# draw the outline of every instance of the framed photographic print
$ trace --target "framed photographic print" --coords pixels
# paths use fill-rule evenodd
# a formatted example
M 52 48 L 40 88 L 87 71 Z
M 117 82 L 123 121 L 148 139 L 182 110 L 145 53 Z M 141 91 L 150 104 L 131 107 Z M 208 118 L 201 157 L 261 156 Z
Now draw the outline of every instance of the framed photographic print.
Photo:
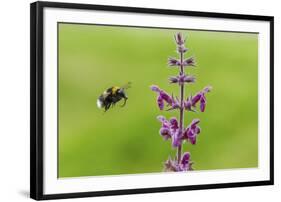
M 30 197 L 37 200 L 110 195 L 160 192 L 265 185 L 273 185 L 273 16 L 263 16 L 172 10 L 63 3 L 48 2 L 36 2 L 31 4 L 31 167 Z

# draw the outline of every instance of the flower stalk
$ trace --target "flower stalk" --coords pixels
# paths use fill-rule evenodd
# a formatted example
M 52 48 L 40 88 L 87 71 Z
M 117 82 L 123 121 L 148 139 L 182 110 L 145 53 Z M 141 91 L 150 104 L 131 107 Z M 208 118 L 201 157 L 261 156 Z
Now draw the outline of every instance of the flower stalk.
M 196 93 L 195 96 L 190 95 L 185 100 L 185 85 L 195 82 L 195 77 L 191 75 L 185 74 L 185 67 L 195 67 L 195 61 L 193 57 L 186 58 L 185 60 L 184 55 L 188 50 L 185 46 L 185 39 L 181 33 L 177 33 L 175 36 L 175 40 L 177 48 L 177 51 L 179 55 L 179 59 L 173 58 L 168 58 L 168 65 L 171 67 L 177 67 L 179 71 L 177 76 L 170 77 L 169 80 L 172 85 L 176 83 L 180 86 L 179 95 L 179 99 L 159 88 L 159 87 L 153 84 L 150 89 L 158 94 L 157 101 L 158 106 L 161 111 L 165 108 L 165 103 L 169 108 L 166 110 L 179 110 L 179 120 L 175 117 L 173 117 L 168 120 L 163 116 L 157 116 L 158 120 L 160 121 L 162 125 L 159 132 L 165 141 L 171 139 L 172 145 L 173 148 L 177 148 L 177 153 L 175 158 L 173 160 L 170 156 L 165 163 L 165 171 L 173 171 L 171 172 L 186 171 L 193 170 L 192 165 L 191 156 L 190 152 L 182 153 L 182 144 L 189 141 L 192 145 L 196 144 L 197 135 L 202 131 L 198 125 L 200 121 L 199 119 L 193 119 L 189 125 L 185 129 L 184 124 L 185 120 L 184 119 L 185 111 L 196 112 L 197 103 L 200 103 L 200 111 L 204 113 L 207 101 L 206 98 L 206 94 L 211 91 L 211 86 L 207 86 L 202 90 Z
M 180 127 L 179 129 L 181 133 L 183 130 L 184 114 L 184 85 L 185 87 L 184 83 L 180 83 Z M 183 58 L 183 53 L 181 50 L 180 55 L 180 59 L 181 63 L 180 68 L 180 76 L 183 76 L 184 75 Z M 181 157 L 181 149 L 182 145 L 180 144 L 178 147 L 177 157 L 178 163 L 180 163 Z

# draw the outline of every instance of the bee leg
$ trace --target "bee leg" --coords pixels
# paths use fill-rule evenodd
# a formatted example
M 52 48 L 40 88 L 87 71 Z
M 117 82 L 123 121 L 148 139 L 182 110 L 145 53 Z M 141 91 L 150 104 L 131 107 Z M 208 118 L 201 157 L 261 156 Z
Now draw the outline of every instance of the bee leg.
M 124 98 L 124 102 L 123 105 L 120 106 L 123 107 L 126 105 L 126 102 L 128 98 Z
M 105 112 L 109 109 L 111 104 L 110 103 L 106 105 L 105 106 Z

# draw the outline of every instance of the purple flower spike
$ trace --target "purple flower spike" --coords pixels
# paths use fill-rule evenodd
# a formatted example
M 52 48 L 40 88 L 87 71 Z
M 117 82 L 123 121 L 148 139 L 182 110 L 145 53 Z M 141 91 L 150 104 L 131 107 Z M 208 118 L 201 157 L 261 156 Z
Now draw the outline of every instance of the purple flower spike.
M 197 137 L 201 131 L 200 127 L 198 126 L 200 121 L 199 119 L 193 119 L 191 123 L 185 129 L 184 126 L 185 110 L 190 111 L 196 112 L 196 105 L 200 102 L 200 111 L 203 112 L 205 111 L 207 101 L 206 98 L 206 94 L 212 90 L 211 86 L 207 86 L 202 90 L 197 93 L 192 97 L 191 93 L 185 101 L 185 87 L 187 83 L 195 83 L 195 77 L 191 75 L 185 75 L 185 67 L 195 66 L 195 61 L 194 57 L 184 58 L 184 53 L 186 53 L 188 49 L 185 47 L 185 43 L 186 39 L 181 33 L 178 33 L 174 36 L 176 44 L 176 49 L 178 53 L 178 58 L 168 58 L 168 65 L 171 66 L 177 67 L 178 71 L 178 75 L 169 78 L 170 83 L 174 83 L 178 84 L 180 88 L 180 92 L 178 97 L 174 97 L 173 94 L 169 94 L 155 85 L 150 86 L 151 90 L 157 93 L 157 103 L 160 110 L 164 109 L 166 104 L 167 108 L 168 107 L 167 111 L 172 110 L 178 110 L 179 114 L 178 119 L 174 117 L 167 119 L 163 116 L 158 116 L 157 118 L 161 123 L 161 127 L 159 131 L 160 134 L 164 140 L 171 140 L 172 148 L 177 148 L 176 156 L 173 158 L 169 157 L 164 166 L 164 170 L 170 172 L 174 172 L 189 171 L 193 170 L 192 166 L 191 155 L 189 152 L 182 152 L 182 147 L 184 143 L 191 143 L 192 145 L 196 144 Z

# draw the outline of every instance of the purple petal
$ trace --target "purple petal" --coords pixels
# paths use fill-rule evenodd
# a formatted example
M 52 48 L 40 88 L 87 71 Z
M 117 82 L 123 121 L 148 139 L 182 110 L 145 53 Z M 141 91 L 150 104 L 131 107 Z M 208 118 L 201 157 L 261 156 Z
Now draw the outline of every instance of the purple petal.
M 181 33 L 177 33 L 175 36 L 175 40 L 178 45 L 183 45 L 185 43 L 185 39 L 183 37 Z
M 187 135 L 189 132 L 189 128 L 186 128 L 183 133 L 183 135 L 182 139 L 188 139 L 188 135 Z
M 200 121 L 200 119 L 193 119 L 190 125 L 190 129 L 191 127 L 192 129 L 196 127 L 196 126 Z
M 201 99 L 200 100 L 200 111 L 203 112 L 205 111 L 206 104 L 206 100 L 205 95 L 202 95 Z
M 195 77 L 191 76 L 187 76 L 187 74 L 184 78 L 184 82 L 191 83 L 195 82 Z
M 157 119 L 161 122 L 163 123 L 163 122 L 167 121 L 165 117 L 161 115 L 160 115 L 156 117 L 158 118 Z
M 171 110 L 180 108 L 179 102 L 172 97 L 172 102 L 170 110 L 169 108 L 168 111 Z
M 155 85 L 153 85 L 149 88 L 152 88 L 150 89 L 158 93 L 159 95 L 157 99 L 158 107 L 159 105 L 160 110 L 163 110 L 164 106 L 164 101 L 166 101 L 169 105 L 173 105 L 172 104 L 173 101 L 171 96 L 167 93 L 161 89 L 157 86 Z
M 160 95 L 162 99 L 166 101 L 169 105 L 172 105 L 173 100 L 172 99 L 172 98 L 169 94 L 162 90 L 161 89 L 160 93 L 159 97 Z
M 160 110 L 163 110 L 164 108 L 164 102 L 163 98 L 159 95 L 157 99 L 157 103 Z
M 192 108 L 192 96 L 188 96 L 190 97 L 185 101 L 184 100 L 184 104 L 185 110 L 193 111 Z
M 203 102 L 201 102 L 200 105 L 200 111 L 203 112 L 205 111 L 206 104 Z
M 179 84 L 183 84 L 185 81 L 185 75 L 182 75 L 178 76 L 178 78 Z
M 200 133 L 200 128 L 196 125 L 201 121 L 198 119 L 193 119 L 193 120 L 190 125 L 189 125 L 185 131 L 184 135 L 184 139 L 188 139 L 188 141 L 192 144 L 196 144 L 196 138 L 199 133 Z
M 179 132 L 177 132 L 173 134 L 172 137 L 172 146 L 175 147 L 179 147 L 181 144 L 181 140 Z
M 210 86 L 208 86 L 206 87 L 195 95 L 192 99 L 192 106 L 194 106 L 194 108 L 199 101 L 200 101 L 200 111 L 203 112 L 205 111 L 206 103 L 207 103 L 206 100 L 205 94 L 211 91 L 212 87 Z
M 168 58 L 168 65 L 171 66 L 180 66 L 181 64 L 182 63 L 178 60 L 174 58 Z
M 195 135 L 196 134 L 199 134 L 201 131 L 200 127 L 197 126 L 194 130 Z
M 159 131 L 160 135 L 165 139 L 163 140 L 169 140 L 167 139 L 171 138 L 171 134 L 169 129 L 167 128 L 162 127 L 162 129 L 161 127 Z
M 151 90 L 156 92 L 160 92 L 160 88 L 158 86 L 154 85 L 150 86 Z
M 206 86 L 203 90 L 204 93 L 207 93 L 211 91 L 212 90 L 212 86 Z
M 179 128 L 177 119 L 174 117 L 173 116 L 170 120 L 171 129 L 175 130 L 174 131 L 178 129 Z
M 202 95 L 201 91 L 200 93 L 199 91 L 192 99 L 192 106 L 195 106 L 198 101 L 199 101 Z
M 189 129 L 187 132 L 187 138 L 189 139 L 195 137 L 196 135 L 193 130 Z
M 187 152 L 183 154 L 182 158 L 181 163 L 184 165 L 188 164 L 190 160 L 190 154 L 191 153 Z
M 162 128 L 165 128 L 170 130 L 170 122 L 167 120 L 166 119 L 164 116 L 158 116 L 157 118 L 162 124 Z
M 187 171 L 192 170 L 192 162 L 189 160 L 191 160 L 190 157 L 190 153 L 188 152 L 186 152 L 182 157 L 180 164 L 180 167 L 181 171 Z
M 195 66 L 195 61 L 194 57 L 191 57 L 183 61 L 183 65 L 186 66 Z
M 180 139 L 174 136 L 172 136 L 172 146 L 176 148 L 177 147 L 179 147 L 181 143 Z
M 191 105 L 192 107 L 190 100 L 189 102 L 188 100 L 184 102 L 184 105 L 185 109 L 191 111 Z
M 189 139 L 190 143 L 194 145 L 195 143 L 196 145 L 196 136 L 192 137 L 189 137 Z
M 174 76 L 169 78 L 171 84 L 172 83 L 176 83 L 183 84 L 184 82 L 188 83 L 192 83 L 195 82 L 195 77 L 190 75 L 180 75 L 178 76 Z
M 169 79 L 171 84 L 172 83 L 177 83 L 178 82 L 178 78 L 176 77 L 171 77 Z
M 178 50 L 179 53 L 184 53 L 188 51 L 188 50 L 184 45 L 183 43 L 183 45 L 179 45 L 177 50 Z

